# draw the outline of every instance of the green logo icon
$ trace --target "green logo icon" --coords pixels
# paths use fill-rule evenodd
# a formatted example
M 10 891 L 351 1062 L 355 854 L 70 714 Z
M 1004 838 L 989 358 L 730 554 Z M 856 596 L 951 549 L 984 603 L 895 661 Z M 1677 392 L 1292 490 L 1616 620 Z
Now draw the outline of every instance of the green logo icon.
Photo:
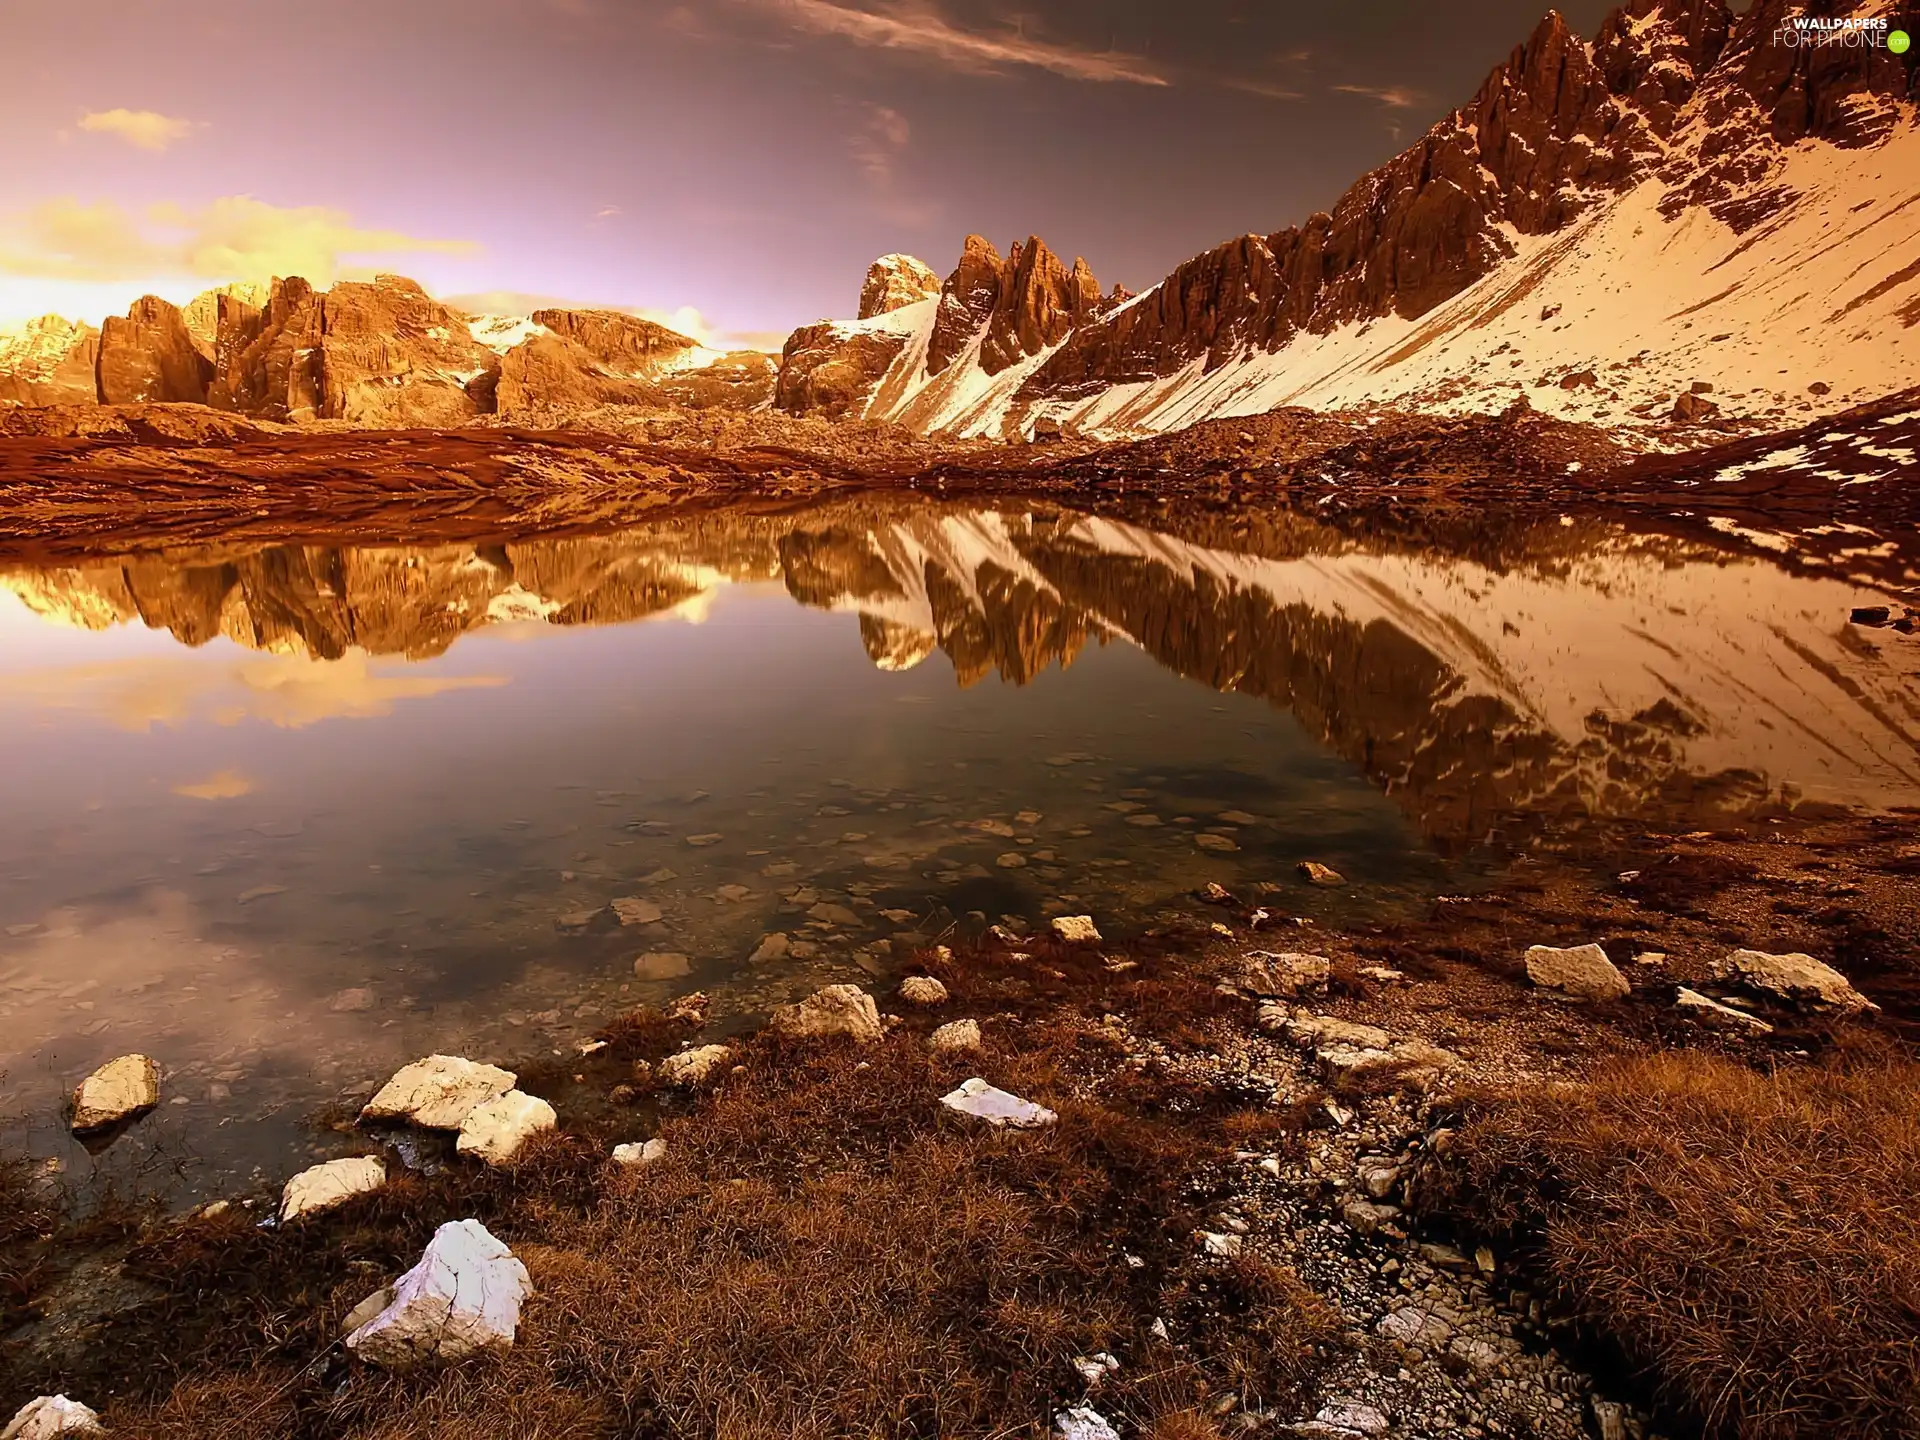
M 1911 43 L 1909 35 L 1903 30 L 1892 30 L 1888 35 L 1886 43 L 1888 50 L 1897 56 L 1907 52 Z

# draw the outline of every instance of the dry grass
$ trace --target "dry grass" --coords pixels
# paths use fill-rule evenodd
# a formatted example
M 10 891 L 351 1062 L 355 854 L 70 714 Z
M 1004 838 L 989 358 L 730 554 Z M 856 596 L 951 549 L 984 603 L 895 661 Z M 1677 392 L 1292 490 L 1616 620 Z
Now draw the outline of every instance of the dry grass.
M 408 1177 L 319 1224 L 266 1232 L 237 1217 L 176 1228 L 135 1248 L 128 1270 L 168 1281 L 168 1299 L 113 1322 L 81 1387 L 101 1396 L 116 1375 L 123 1401 L 107 1410 L 116 1430 L 161 1440 L 453 1437 L 723 1437 L 727 1440 L 995 1436 L 1025 1433 L 1082 1394 L 1071 1357 L 1105 1348 L 1126 1363 L 1097 1401 L 1108 1414 L 1179 1440 L 1215 1434 L 1200 1417 L 1227 1394 L 1255 1404 L 1288 1403 L 1341 1334 L 1335 1317 L 1286 1270 L 1198 1261 L 1190 1234 L 1216 1196 L 1230 1138 L 1273 1128 L 1240 1098 L 1123 1068 L 1100 1037 L 1063 1020 L 1011 1025 L 974 1061 L 935 1057 L 909 1033 L 869 1047 L 801 1046 L 766 1035 L 739 1044 L 744 1070 L 664 1124 L 670 1158 L 642 1172 L 619 1171 L 578 1138 L 554 1137 L 506 1177 L 458 1166 L 436 1177 Z M 349 1362 L 333 1341 L 344 1310 L 410 1263 L 439 1220 L 479 1215 L 526 1260 L 537 1284 L 516 1348 L 502 1360 L 413 1377 L 387 1377 Z M 1057 1108 L 1061 1123 L 1042 1133 L 987 1133 L 940 1111 L 935 1098 L 974 1072 Z M 1181 1345 L 1153 1341 L 1148 1328 L 1164 1314 Z
M 1697 1417 L 1707 1432 L 1750 1440 L 1920 1436 L 1920 1063 L 1875 1048 L 1767 1075 L 1700 1053 L 1670 1053 L 1612 1066 L 1587 1086 L 1481 1098 L 1438 1169 L 1428 1204 L 1518 1247 L 1587 1328 L 1616 1344 L 1674 1406 Z

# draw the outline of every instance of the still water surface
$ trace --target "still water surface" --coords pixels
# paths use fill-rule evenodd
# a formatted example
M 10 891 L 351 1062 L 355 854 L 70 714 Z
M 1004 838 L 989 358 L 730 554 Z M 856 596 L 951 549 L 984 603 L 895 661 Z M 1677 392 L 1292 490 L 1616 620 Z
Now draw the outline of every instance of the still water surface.
M 1610 819 L 1642 818 L 1689 827 L 1813 806 L 1878 809 L 1920 803 L 1914 640 L 1848 625 L 1849 610 L 1906 594 L 1913 574 L 1876 536 L 1797 546 L 1556 516 L 1463 538 L 1278 515 L 1129 522 L 1047 507 L 863 499 L 773 517 L 719 514 L 598 536 L 409 548 L 282 547 L 95 556 L 67 565 L 0 564 L 0 1069 L 11 1130 L 73 1167 L 176 1163 L 184 1194 L 216 1193 L 312 1144 L 302 1117 L 430 1050 L 503 1058 L 565 1051 L 625 1007 L 703 987 L 735 1018 L 833 980 L 882 981 L 911 948 L 950 933 L 1090 911 L 1111 935 L 1195 912 L 1190 892 L 1210 879 L 1322 923 L 1417 911 L 1518 849 L 1572 849 Z M 89 1067 L 134 1048 L 157 1056 L 166 1074 L 163 1112 L 98 1161 L 65 1142 L 57 1107 Z M 1335 865 L 1352 884 L 1318 892 L 1295 877 L 1305 858 Z

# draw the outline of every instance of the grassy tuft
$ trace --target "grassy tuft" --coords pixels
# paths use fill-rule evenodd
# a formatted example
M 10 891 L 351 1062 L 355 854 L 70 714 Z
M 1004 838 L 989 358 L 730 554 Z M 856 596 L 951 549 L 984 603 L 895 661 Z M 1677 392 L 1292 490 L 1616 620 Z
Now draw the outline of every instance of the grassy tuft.
M 1588 1329 L 1615 1344 L 1673 1406 L 1698 1418 L 1707 1432 L 1756 1440 L 1858 1440 L 1920 1432 L 1920 1062 L 1870 1048 L 1767 1075 L 1708 1054 L 1675 1052 L 1614 1064 L 1585 1085 L 1479 1097 L 1430 1179 L 1426 1205 L 1514 1246 Z

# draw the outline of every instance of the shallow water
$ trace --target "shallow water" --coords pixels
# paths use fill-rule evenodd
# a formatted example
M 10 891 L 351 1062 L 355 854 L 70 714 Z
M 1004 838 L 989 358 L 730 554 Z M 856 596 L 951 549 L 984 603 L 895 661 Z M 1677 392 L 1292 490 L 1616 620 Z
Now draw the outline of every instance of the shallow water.
M 214 1194 L 311 1146 L 302 1117 L 430 1050 L 497 1058 L 564 1052 L 624 1007 L 703 987 L 736 1019 L 832 979 L 883 980 L 910 950 L 944 935 L 1086 911 L 1112 936 L 1195 911 L 1190 892 L 1210 879 L 1317 923 L 1417 912 L 1516 849 L 1571 849 L 1613 819 L 1691 827 L 1815 806 L 1879 808 L 1920 803 L 1919 643 L 1847 619 L 1912 589 L 1908 561 L 1874 536 L 1763 538 L 1721 527 L 1552 516 L 1461 528 L 1264 514 L 1126 521 L 1022 503 L 962 506 L 898 497 L 835 501 L 781 517 L 711 514 L 605 535 L 422 548 L 281 547 L 92 557 L 68 566 L 0 565 L 0 742 L 7 757 L 0 850 L 0 1069 L 16 1131 L 71 1168 L 174 1166 L 180 1194 Z M 163 1110 L 96 1161 L 65 1140 L 58 1104 L 88 1068 L 130 1048 L 155 1054 L 167 1074 Z M 1306 858 L 1335 865 L 1351 884 L 1315 891 L 1294 873 Z M 748 963 L 770 932 L 793 941 L 785 958 Z

